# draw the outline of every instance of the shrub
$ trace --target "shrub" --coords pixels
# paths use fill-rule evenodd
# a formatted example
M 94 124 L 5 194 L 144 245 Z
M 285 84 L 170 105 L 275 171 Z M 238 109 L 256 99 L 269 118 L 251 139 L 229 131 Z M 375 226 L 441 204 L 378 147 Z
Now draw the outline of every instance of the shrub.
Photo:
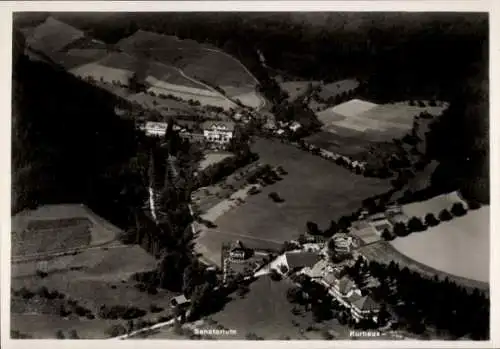
M 449 211 L 445 209 L 443 209 L 439 214 L 439 219 L 442 221 L 448 221 L 452 219 L 453 217 Z
M 127 332 L 126 328 L 122 325 L 120 324 L 116 324 L 112 326 L 105 332 L 111 337 L 115 337 L 126 334 Z
M 160 312 L 164 310 L 163 308 L 158 306 L 154 304 L 153 303 L 150 307 L 150 312 L 155 313 L 156 313 Z
M 420 218 L 416 217 L 413 217 L 409 220 L 408 224 L 408 228 L 409 232 L 419 232 L 425 230 L 426 227 L 425 226 L 422 222 Z
M 65 317 L 66 317 L 72 313 L 69 309 L 68 311 L 64 306 L 65 305 L 61 305 L 59 311 L 59 315 L 64 318 Z
M 451 209 L 451 213 L 455 216 L 460 217 L 458 216 L 462 216 L 466 214 L 466 210 L 463 204 L 459 202 L 455 203 L 454 203 Z
M 245 337 L 248 340 L 262 340 L 263 338 L 259 336 L 252 332 L 250 332 L 246 334 Z
M 425 224 L 430 227 L 431 227 L 435 226 L 439 224 L 439 220 L 431 213 L 429 213 L 425 216 L 424 220 Z
M 385 228 L 381 235 L 382 238 L 386 241 L 390 241 L 394 239 L 394 237 L 392 233 L 386 228 Z
M 79 339 L 79 337 L 77 331 L 73 329 L 73 330 L 70 331 L 69 336 L 70 339 Z
M 284 201 L 276 192 L 272 192 L 268 195 L 274 202 L 279 203 L 284 202 Z
M 65 339 L 65 336 L 62 330 L 58 330 L 56 333 L 56 338 L 59 339 Z
M 408 232 L 407 228 L 405 224 L 401 222 L 399 222 L 394 225 L 394 233 L 398 236 L 405 236 L 409 233 Z
M 38 277 L 43 279 L 44 278 L 48 276 L 48 273 L 44 271 L 38 270 L 36 270 L 36 274 Z
M 50 294 L 47 287 L 45 286 L 41 286 L 36 292 L 36 294 L 43 298 L 49 298 Z
M 289 270 L 287 266 L 283 264 L 281 264 L 279 268 L 281 272 L 281 273 L 286 274 L 287 274 Z
M 472 210 L 476 210 L 480 208 L 481 206 L 481 205 L 478 201 L 472 200 L 468 202 L 469 209 Z
M 281 276 L 276 270 L 272 269 L 270 273 L 270 276 L 271 280 L 275 281 L 279 281 L 283 278 Z

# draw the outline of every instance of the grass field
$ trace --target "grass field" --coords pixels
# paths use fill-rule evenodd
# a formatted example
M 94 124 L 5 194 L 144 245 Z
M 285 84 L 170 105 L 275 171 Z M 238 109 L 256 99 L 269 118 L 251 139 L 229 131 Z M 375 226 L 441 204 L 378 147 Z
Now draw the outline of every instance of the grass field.
M 433 213 L 437 218 L 439 214 L 443 209 L 450 210 L 455 203 L 461 203 L 467 209 L 467 203 L 459 196 L 458 192 L 450 192 L 452 193 L 443 194 L 424 201 L 411 203 L 402 206 L 402 210 L 405 215 L 409 217 L 419 217 L 423 219 L 427 213 Z
M 307 220 L 315 222 L 325 229 L 332 219 L 336 219 L 345 214 L 349 214 L 361 207 L 361 201 L 367 197 L 386 191 L 390 187 L 386 181 L 357 176 L 333 163 L 291 146 L 270 140 L 258 139 L 254 145 L 254 149 L 260 156 L 260 162 L 275 165 L 281 165 L 288 173 L 281 181 L 264 188 L 260 194 L 247 197 L 244 204 L 233 209 L 217 219 L 214 223 L 218 226 L 204 235 L 200 242 L 210 250 L 220 250 L 221 243 L 229 240 L 240 239 L 245 243 L 254 247 L 273 248 L 279 247 L 281 242 L 295 238 L 305 230 Z M 281 203 L 275 203 L 267 196 L 271 192 L 277 192 L 285 201 Z
M 287 290 L 295 285 L 287 279 L 277 282 L 272 280 L 267 276 L 262 276 L 250 285 L 250 291 L 243 299 L 234 294 L 234 299 L 227 304 L 223 310 L 210 317 L 226 328 L 238 330 L 238 339 L 244 339 L 247 333 L 253 333 L 265 339 L 271 339 L 278 340 L 287 337 L 291 339 L 320 339 L 317 332 L 310 332 L 304 331 L 310 326 L 316 326 L 320 329 L 333 330 L 338 333 L 339 338 L 346 338 L 348 332 L 347 328 L 340 325 L 334 319 L 320 324 L 313 323 L 311 312 L 303 312 L 299 315 L 292 315 L 293 304 L 289 303 L 286 297 Z
M 288 93 L 288 99 L 289 101 L 293 101 L 304 94 L 307 91 L 309 84 L 316 85 L 320 83 L 317 81 L 312 81 L 304 80 L 302 81 L 291 81 L 281 82 L 280 85 L 281 89 Z
M 12 265 L 12 277 L 11 286 L 15 291 L 25 287 L 34 292 L 44 285 L 50 291 L 56 290 L 64 294 L 66 299 L 76 300 L 79 304 L 91 310 L 97 318 L 91 320 L 78 318 L 74 313 L 67 318 L 62 318 L 59 314 L 59 302 L 43 300 L 43 302 L 37 301 L 37 297 L 29 301 L 23 301 L 21 305 L 14 308 L 11 317 L 11 328 L 40 339 L 49 338 L 55 338 L 56 331 L 60 329 L 66 332 L 75 328 L 81 338 L 104 338 L 108 335 L 104 332 L 113 324 L 127 325 L 126 320 L 107 320 L 96 316 L 101 305 L 111 306 L 116 305 L 135 306 L 148 312 L 141 320 L 153 320 L 170 313 L 169 301 L 174 294 L 160 290 L 154 295 L 139 291 L 135 286 L 136 282 L 130 279 L 134 273 L 155 269 L 156 263 L 155 259 L 140 247 L 135 245 L 128 246 L 120 245 L 114 245 L 85 251 L 74 255 L 55 258 L 45 261 L 47 276 L 43 278 L 37 276 L 36 271 L 41 262 L 16 263 Z M 156 313 L 149 312 L 152 304 L 165 309 Z
M 159 111 L 163 115 L 170 115 L 174 116 L 185 115 L 192 115 L 196 113 L 196 108 L 189 105 L 188 103 L 171 99 L 165 99 L 157 97 L 152 96 L 143 92 L 127 96 L 128 100 L 137 102 L 143 106 L 148 109 L 153 109 Z
M 359 81 L 352 79 L 344 79 L 346 80 L 337 81 L 327 84 L 323 85 L 319 93 L 319 97 L 323 99 L 327 99 L 331 97 L 335 97 L 343 93 L 351 91 L 355 89 L 359 86 Z
M 367 149 L 369 145 L 375 142 L 391 141 L 392 139 L 404 136 L 412 127 L 415 116 L 425 111 L 434 116 L 439 115 L 448 105 L 444 103 L 434 107 L 427 107 L 410 106 L 405 102 L 382 105 L 378 105 L 360 100 L 353 100 L 315 114 L 324 125 L 323 130 L 306 138 L 308 142 L 321 148 L 352 157 L 358 155 Z M 421 126 L 424 132 L 427 126 Z
M 69 204 L 67 205 L 49 205 L 41 206 L 35 210 L 27 211 L 22 212 L 12 218 L 12 247 L 13 255 L 17 256 L 52 252 L 75 248 L 84 247 L 90 245 L 98 245 L 110 242 L 116 239 L 117 235 L 120 231 L 118 228 L 108 223 L 84 206 L 75 204 Z M 27 228 L 32 231 L 26 232 Z
M 199 80 L 206 81 L 213 86 L 255 87 L 256 81 L 241 63 L 235 58 L 208 45 L 200 44 L 192 40 L 181 40 L 176 37 L 159 34 L 140 30 L 129 37 L 121 40 L 117 45 L 120 49 L 127 53 L 142 54 L 146 53 L 155 60 L 161 63 L 171 65 L 181 69 L 189 76 Z
M 46 21 L 39 25 L 29 32 L 30 35 L 27 38 L 27 44 L 33 48 L 41 51 L 45 53 L 55 52 L 60 50 L 71 43 L 85 36 L 83 31 L 62 22 L 52 17 L 48 17 Z
M 305 138 L 306 141 L 318 147 L 347 156 L 354 157 L 364 151 L 372 142 L 365 136 L 367 135 L 357 132 L 349 132 L 349 130 L 345 130 L 342 134 L 325 131 L 321 131 L 313 134 Z
M 391 241 L 391 245 L 397 250 L 413 260 L 450 274 L 487 283 L 489 282 L 490 244 L 489 218 L 490 216 L 489 207 L 485 206 L 476 211 L 469 211 L 464 217 L 457 217 L 448 222 L 444 222 L 423 232 L 413 233 L 408 236 Z
M 203 159 L 199 164 L 199 165 L 198 169 L 201 171 L 209 166 L 216 164 L 230 157 L 234 156 L 235 155 L 231 153 L 217 152 L 208 152 L 210 153 L 206 153 Z
M 403 136 L 411 129 L 415 116 L 425 111 L 434 116 L 438 115 L 448 106 L 444 104 L 432 107 L 428 106 L 424 107 L 412 106 L 405 102 L 401 102 L 382 105 L 378 105 L 364 101 L 354 99 L 323 111 L 316 114 L 318 118 L 324 125 L 324 130 L 337 134 L 342 134 L 348 132 L 354 132 L 361 133 L 369 137 L 375 141 L 381 141 Z

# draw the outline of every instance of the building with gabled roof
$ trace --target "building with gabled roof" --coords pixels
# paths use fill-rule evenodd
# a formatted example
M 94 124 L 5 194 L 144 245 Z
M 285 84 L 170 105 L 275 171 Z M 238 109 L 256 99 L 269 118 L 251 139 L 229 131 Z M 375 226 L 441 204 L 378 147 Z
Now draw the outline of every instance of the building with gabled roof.
M 347 275 L 340 277 L 342 271 L 334 267 L 326 259 L 322 259 L 313 266 L 304 268 L 302 272 L 310 277 L 312 281 L 316 282 L 322 285 L 327 289 L 329 294 L 337 300 L 342 305 L 350 310 L 353 317 L 356 321 L 370 318 L 375 319 L 379 311 L 380 307 L 369 295 L 363 295 L 361 291 L 354 281 Z
M 235 127 L 235 123 L 231 121 L 207 121 L 202 124 L 203 135 L 205 139 L 208 143 L 218 147 L 223 147 L 228 145 L 234 135 Z
M 305 251 L 294 252 L 286 252 L 284 256 L 284 263 L 288 268 L 288 270 L 296 270 L 301 269 L 307 267 L 312 268 L 320 259 L 320 254 L 313 252 L 303 252 Z
M 377 314 L 380 310 L 380 305 L 373 300 L 373 298 L 368 295 L 367 296 L 357 297 L 354 299 L 350 300 L 351 306 L 351 312 L 355 319 L 358 320 L 372 318 L 376 319 Z

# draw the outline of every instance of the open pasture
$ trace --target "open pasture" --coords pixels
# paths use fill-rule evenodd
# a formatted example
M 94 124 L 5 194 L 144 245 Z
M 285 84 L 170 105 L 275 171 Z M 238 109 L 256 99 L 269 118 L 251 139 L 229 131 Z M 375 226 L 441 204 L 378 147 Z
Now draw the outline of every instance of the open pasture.
M 318 339 L 318 331 L 305 331 L 309 326 L 313 326 L 320 330 L 335 330 L 340 338 L 346 338 L 348 333 L 347 327 L 342 326 L 334 319 L 319 324 L 314 322 L 311 311 L 305 312 L 302 307 L 296 306 L 288 301 L 286 297 L 288 289 L 296 286 L 288 279 L 273 281 L 267 276 L 263 276 L 249 285 L 251 291 L 242 298 L 235 295 L 222 311 L 210 317 L 224 327 L 237 330 L 239 338 L 244 339 L 247 333 L 253 333 L 268 340 L 278 340 L 286 338 L 295 339 Z M 301 314 L 295 315 L 291 312 L 294 307 L 301 308 Z
M 264 97 L 259 93 L 255 91 L 251 91 L 253 92 L 250 92 L 234 96 L 232 100 L 238 101 L 244 105 L 255 109 L 263 108 L 266 105 L 266 101 Z
M 80 39 L 85 36 L 84 32 L 78 29 L 60 21 L 52 17 L 48 17 L 46 21 L 29 31 L 29 35 L 26 41 L 28 45 L 34 49 L 39 50 L 45 53 L 56 52 L 62 49 L 73 42 Z
M 310 84 L 311 85 L 315 86 L 320 83 L 316 81 L 312 81 L 304 80 L 302 81 L 299 80 L 295 81 L 289 81 L 281 82 L 280 85 L 281 89 L 288 93 L 288 101 L 293 101 L 304 94 L 307 90 Z
M 234 156 L 234 154 L 225 152 L 210 152 L 205 154 L 203 159 L 199 164 L 198 170 L 201 171 L 203 170 L 209 166 L 216 164 L 230 157 Z
M 210 49 L 204 49 L 204 54 L 200 57 L 192 57 L 190 54 L 191 49 L 182 51 L 183 57 L 176 65 L 180 65 L 181 69 L 188 75 L 200 80 L 206 81 L 213 85 L 222 86 L 227 85 L 239 87 L 240 86 L 256 86 L 256 81 L 243 65 L 235 58 L 223 52 Z
M 368 102 L 355 99 L 327 109 L 316 114 L 319 120 L 324 124 L 323 129 L 326 131 L 337 134 L 344 134 L 348 132 L 357 133 L 374 141 L 384 141 L 403 136 L 411 129 L 415 116 L 425 111 L 434 116 L 438 115 L 448 106 L 445 104 L 433 107 L 428 106 L 424 107 L 412 106 L 405 102 L 401 102 L 382 105 L 378 105 Z
M 28 255 L 60 251 L 92 245 L 98 245 L 110 242 L 115 240 L 120 230 L 98 216 L 83 205 L 70 204 L 66 205 L 45 205 L 40 207 L 35 210 L 27 210 L 20 213 L 12 218 L 12 247 L 13 255 Z
M 335 97 L 344 93 L 349 92 L 355 89 L 359 86 L 359 81 L 352 79 L 347 79 L 343 80 L 337 81 L 321 86 L 318 96 L 322 99 L 327 99 L 331 97 Z
M 71 249 L 87 246 L 91 240 L 91 222 L 86 219 L 82 219 L 71 224 L 57 224 L 65 222 L 61 220 L 39 221 L 31 221 L 28 225 L 27 229 L 19 232 L 14 232 L 11 239 L 12 243 L 12 255 L 17 256 L 30 255 L 42 253 L 64 251 Z M 40 222 L 51 223 L 52 227 L 36 227 Z
M 268 245 L 273 248 L 281 242 L 293 239 L 306 230 L 306 221 L 312 221 L 318 224 L 322 228 L 326 228 L 332 219 L 337 219 L 346 214 L 350 214 L 361 206 L 361 201 L 367 197 L 379 193 L 385 192 L 389 187 L 389 182 L 377 179 L 370 179 L 355 175 L 335 164 L 289 145 L 274 141 L 259 138 L 254 145 L 254 149 L 260 156 L 260 162 L 274 165 L 281 165 L 288 173 L 282 180 L 262 189 L 261 193 L 246 198 L 245 203 L 235 208 L 218 218 L 215 222 L 217 229 L 206 234 L 206 238 L 214 248 L 229 239 L 239 239 L 246 243 L 253 243 L 257 241 L 262 245 Z M 273 202 L 267 195 L 274 191 L 285 200 L 281 203 Z
M 102 65 L 97 62 L 86 64 L 75 68 L 70 71 L 72 74 L 82 79 L 92 78 L 97 81 L 102 81 L 106 83 L 111 83 L 116 82 L 122 85 L 128 86 L 130 79 L 133 75 L 132 71 L 128 70 L 113 68 L 108 66 Z
M 441 222 L 438 226 L 430 228 L 423 232 L 414 233 L 407 236 L 397 238 L 390 243 L 396 250 L 418 262 L 449 274 L 482 282 L 489 283 L 490 234 L 489 225 L 490 214 L 489 206 L 485 206 L 478 210 L 470 211 L 464 216 L 455 218 L 448 222 Z
M 238 87 L 250 85 L 255 87 L 256 81 L 243 65 L 235 58 L 208 45 L 203 45 L 192 40 L 182 40 L 176 37 L 144 31 L 140 30 L 131 36 L 120 41 L 117 45 L 123 52 L 146 55 L 154 60 L 164 64 L 172 65 L 183 70 L 189 76 L 202 81 L 206 81 L 213 86 L 222 86 L 226 85 Z
M 104 49 L 72 49 L 66 52 L 54 52 L 47 55 L 55 62 L 59 64 L 67 70 L 71 70 L 83 65 L 95 62 L 105 57 L 108 51 Z
M 342 132 L 334 133 L 326 131 L 321 131 L 313 134 L 304 139 L 305 141 L 323 149 L 337 153 L 354 158 L 358 155 L 365 151 L 371 142 L 364 134 L 343 129 Z
M 143 92 L 138 93 L 130 95 L 126 98 L 131 101 L 136 102 L 140 104 L 144 107 L 148 109 L 152 109 L 157 111 L 161 114 L 166 116 L 173 115 L 171 116 L 188 115 L 192 115 L 196 113 L 196 108 L 191 106 L 186 102 L 181 101 L 177 101 L 172 99 L 156 97 Z
M 120 305 L 125 306 L 134 306 L 146 311 L 146 315 L 140 319 L 156 319 L 160 316 L 169 314 L 171 310 L 169 304 L 171 297 L 177 295 L 160 289 L 155 295 L 140 291 L 136 286 L 136 282 L 130 278 L 134 273 L 153 270 L 156 265 L 155 259 L 140 247 L 136 245 L 111 245 L 107 247 L 90 249 L 74 255 L 54 258 L 46 261 L 45 266 L 48 276 L 41 278 L 35 274 L 41 262 L 16 263 L 12 265 L 12 279 L 11 286 L 15 291 L 24 287 L 34 292 L 45 286 L 50 291 L 57 291 L 65 295 L 64 300 L 74 299 L 80 305 L 92 311 L 94 319 L 82 318 L 73 313 L 64 319 L 59 315 L 61 301 L 42 299 L 37 296 L 28 301 L 23 300 L 23 304 L 28 306 L 16 306 L 11 317 L 11 328 L 40 339 L 55 338 L 56 332 L 59 328 L 66 333 L 74 328 L 82 339 L 102 339 L 108 336 L 105 332 L 111 325 L 118 324 L 127 325 L 127 321 L 122 319 L 114 320 L 101 319 L 98 315 L 99 308 L 103 305 L 110 306 Z M 156 313 L 150 311 L 151 304 L 164 309 Z
M 178 69 L 171 66 L 152 61 L 149 61 L 148 64 L 146 75 L 156 80 L 175 85 L 183 86 L 197 89 L 202 90 L 209 90 L 206 86 L 193 80 L 186 78 Z
M 436 218 L 442 210 L 450 210 L 455 203 L 460 203 L 467 209 L 468 206 L 465 200 L 462 199 L 457 191 L 449 193 L 440 195 L 424 201 L 417 202 L 413 202 L 402 206 L 402 211 L 406 216 L 411 217 L 418 217 L 423 219 L 427 213 L 432 213 Z

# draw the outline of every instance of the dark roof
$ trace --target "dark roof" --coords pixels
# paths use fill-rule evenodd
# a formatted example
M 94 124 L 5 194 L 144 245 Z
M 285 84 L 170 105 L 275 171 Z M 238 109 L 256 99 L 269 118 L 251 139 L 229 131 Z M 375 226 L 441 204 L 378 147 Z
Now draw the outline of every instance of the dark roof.
M 339 291 L 344 294 L 348 292 L 348 291 L 356 286 L 353 280 L 352 280 L 346 276 L 344 276 L 339 282 Z
M 230 251 L 237 250 L 246 250 L 246 249 L 240 240 L 235 240 L 237 241 L 233 241 L 230 246 Z
M 379 310 L 380 306 L 369 296 L 365 296 L 358 299 L 352 302 L 353 305 L 357 308 L 362 311 L 375 311 Z
M 289 268 L 292 269 L 304 267 L 313 267 L 320 259 L 320 255 L 316 253 L 310 252 L 288 252 L 284 254 Z
M 227 128 L 232 131 L 235 127 L 235 123 L 231 121 L 207 121 L 202 124 L 202 128 L 205 129 L 212 128 L 210 127 L 217 126 L 223 126 Z

